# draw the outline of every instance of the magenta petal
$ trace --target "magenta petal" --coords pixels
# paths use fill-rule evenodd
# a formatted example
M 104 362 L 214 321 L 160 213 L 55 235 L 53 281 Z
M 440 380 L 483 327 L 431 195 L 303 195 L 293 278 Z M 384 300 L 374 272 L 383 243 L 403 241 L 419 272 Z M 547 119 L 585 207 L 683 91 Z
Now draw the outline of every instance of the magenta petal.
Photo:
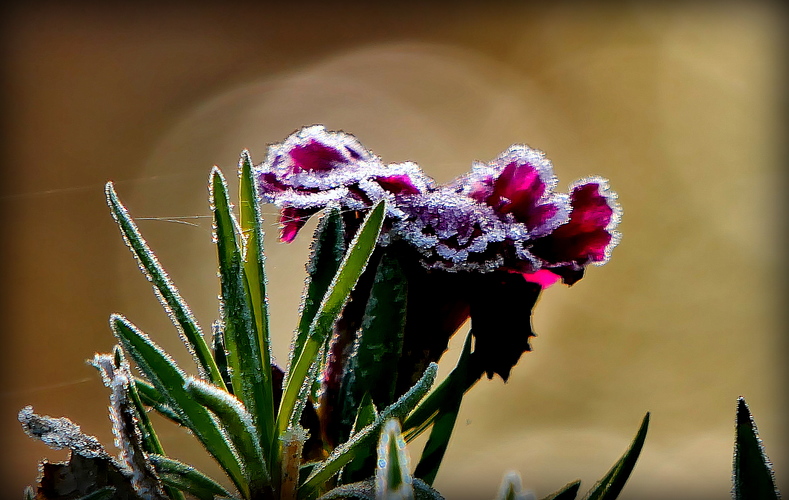
M 287 243 L 291 243 L 296 237 L 298 232 L 305 224 L 309 216 L 309 212 L 304 210 L 291 207 L 287 207 L 282 209 L 280 217 L 280 241 Z
M 538 284 L 544 289 L 545 289 L 556 283 L 560 278 L 560 276 L 546 269 L 542 269 L 532 273 L 523 273 L 524 280 L 534 283 Z
M 525 222 L 545 191 L 546 186 L 541 180 L 537 171 L 530 163 L 519 164 L 515 162 L 510 162 L 494 182 L 493 192 L 487 201 L 488 204 L 502 213 L 513 213 L 520 220 Z
M 311 138 L 306 144 L 294 146 L 288 153 L 293 163 L 293 170 L 296 174 L 302 171 L 323 171 L 330 170 L 340 164 L 346 163 L 349 161 L 342 152 L 332 147 L 317 141 Z
M 605 263 L 612 248 L 617 242 L 614 229 L 619 220 L 618 205 L 615 201 L 615 194 L 608 192 L 606 182 L 602 179 L 595 179 L 575 186 L 570 195 L 570 201 L 572 208 L 569 221 L 555 230 L 550 235 L 536 240 L 531 251 L 549 264 L 570 265 L 575 270 L 592 263 Z
M 400 195 L 419 194 L 420 192 L 408 175 L 404 174 L 400 174 L 398 175 L 385 176 L 377 177 L 374 179 L 382 188 L 396 195 Z

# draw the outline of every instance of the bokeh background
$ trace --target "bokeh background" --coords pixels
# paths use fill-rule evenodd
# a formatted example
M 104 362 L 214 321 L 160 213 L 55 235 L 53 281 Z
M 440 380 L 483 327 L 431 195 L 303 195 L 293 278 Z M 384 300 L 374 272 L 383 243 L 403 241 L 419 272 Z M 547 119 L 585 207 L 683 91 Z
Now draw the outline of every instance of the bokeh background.
M 121 311 L 188 366 L 189 358 L 116 230 L 104 202 L 103 184 L 110 179 L 206 330 L 216 316 L 218 288 L 205 183 L 211 166 L 219 165 L 231 179 L 242 149 L 261 162 L 268 146 L 302 126 L 317 123 L 352 133 L 386 162 L 413 160 L 442 183 L 468 170 L 473 160 L 490 160 L 516 141 L 547 151 L 563 187 L 580 177 L 596 173 L 609 178 L 624 208 L 623 239 L 607 266 L 593 269 L 574 287 L 555 286 L 544 293 L 533 320 L 538 336 L 507 384 L 484 380 L 467 397 L 437 487 L 449 498 L 492 498 L 505 471 L 518 470 L 528 488 L 541 497 L 579 477 L 586 491 L 625 450 L 646 410 L 653 413 L 646 447 L 622 498 L 725 498 L 729 495 L 736 398 L 747 397 L 784 491 L 789 491 L 786 445 L 785 190 L 785 12 L 776 2 L 560 3 L 544 7 L 516 2 L 327 4 L 179 3 L 140 5 L 41 2 L 6 6 L 3 17 L 4 164 L 0 195 L 2 223 L 2 356 L 0 494 L 16 499 L 36 478 L 38 460 L 66 457 L 24 436 L 15 417 L 28 403 L 39 413 L 69 416 L 111 448 L 107 391 L 85 359 L 113 348 L 107 317 Z M 274 211 L 266 206 L 270 229 L 267 243 L 275 356 L 285 361 L 302 289 L 310 228 L 292 245 L 277 244 Z M 160 432 L 168 452 L 214 474 L 217 469 L 191 437 L 162 421 Z M 446 359 L 456 358 L 461 342 L 454 341 Z

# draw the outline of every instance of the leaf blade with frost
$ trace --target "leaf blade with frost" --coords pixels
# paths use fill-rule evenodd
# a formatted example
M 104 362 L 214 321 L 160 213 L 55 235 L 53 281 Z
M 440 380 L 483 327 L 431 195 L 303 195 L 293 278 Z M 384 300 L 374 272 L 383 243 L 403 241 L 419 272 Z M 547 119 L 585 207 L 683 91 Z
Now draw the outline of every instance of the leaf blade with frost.
M 647 412 L 644 417 L 640 427 L 629 448 L 602 479 L 596 483 L 583 499 L 585 500 L 612 500 L 618 497 L 633 469 L 644 443 L 648 428 L 650 414 Z
M 265 376 L 262 368 L 263 363 L 256 322 L 253 312 L 251 294 L 240 247 L 236 237 L 236 223 L 231 211 L 226 182 L 219 168 L 215 167 L 211 170 L 210 195 L 214 224 L 214 234 L 216 242 L 219 263 L 224 327 L 223 336 L 227 351 L 227 362 L 234 393 L 243 403 L 261 434 L 261 444 L 267 453 L 273 442 L 273 401 L 270 392 L 266 394 L 264 387 L 271 387 L 271 371 Z M 272 418 L 266 418 L 267 412 L 272 412 Z
M 252 313 L 255 320 L 262 378 L 260 389 L 261 406 L 258 410 L 258 425 L 264 450 L 271 461 L 271 451 L 275 425 L 274 386 L 271 363 L 271 343 L 269 327 L 269 318 L 265 264 L 263 219 L 260 207 L 261 202 L 257 184 L 253 175 L 253 167 L 249 152 L 244 150 L 239 161 L 239 174 L 240 178 L 239 189 L 239 207 L 241 231 L 244 236 L 244 272 L 247 280 Z
M 376 498 L 391 500 L 414 500 L 413 478 L 409 470 L 409 459 L 406 449 L 405 441 L 401 435 L 399 422 L 395 419 L 390 419 L 384 425 L 379 441 L 377 457 L 378 456 L 376 472 Z
M 225 497 L 232 498 L 233 495 L 212 479 L 193 467 L 179 461 L 161 455 L 151 454 L 149 458 L 163 482 L 171 486 L 179 489 L 194 496 L 200 500 L 212 500 L 216 497 Z
M 429 485 L 433 484 L 448 446 L 457 418 L 466 387 L 463 383 L 464 376 L 450 377 L 450 387 L 443 399 L 439 404 L 430 435 L 423 451 L 419 462 L 414 473 Z M 471 343 L 471 333 L 468 333 L 464 346 L 454 371 L 461 375 L 468 374 L 470 367 Z
M 186 376 L 170 357 L 146 335 L 139 330 L 122 315 L 113 314 L 110 323 L 114 333 L 121 343 L 126 353 L 130 355 L 140 370 L 165 399 L 171 409 L 177 413 L 184 423 L 196 436 L 207 450 L 218 462 L 245 497 L 249 494 L 242 466 L 232 446 L 222 433 L 215 419 L 205 407 L 193 400 L 184 388 Z
M 740 397 L 738 403 L 736 422 L 736 436 L 733 465 L 733 496 L 735 500 L 765 499 L 777 499 L 781 497 L 777 489 L 770 461 L 765 452 L 754 420 L 744 398 Z
M 376 204 L 367 216 L 354 237 L 342 263 L 325 295 L 310 327 L 309 335 L 298 358 L 288 371 L 277 419 L 277 425 L 279 434 L 285 431 L 288 426 L 299 420 L 296 409 L 297 399 L 305 397 L 312 384 L 315 360 L 352 290 L 364 270 L 375 247 L 379 236 L 386 211 L 385 200 Z
M 218 385 L 223 384 L 218 368 L 204 339 L 200 328 L 190 309 L 148 245 L 125 207 L 118 198 L 112 182 L 108 182 L 105 187 L 107 202 L 110 207 L 112 215 L 119 227 L 126 243 L 132 252 L 146 278 L 153 284 L 155 292 L 165 308 L 171 320 L 178 330 L 196 361 L 201 373 L 205 373 L 212 382 Z
M 393 417 L 402 421 L 407 414 L 414 408 L 429 390 L 435 380 L 438 367 L 436 363 L 431 363 L 417 383 L 394 403 L 379 413 L 375 421 L 362 429 L 347 441 L 334 449 L 328 458 L 314 467 L 310 475 L 301 486 L 299 490 L 299 498 L 306 498 L 315 493 L 318 489 L 323 484 L 356 456 L 360 449 L 374 444 L 377 436 L 386 421 Z
M 242 402 L 227 392 L 200 379 L 189 377 L 184 385 L 185 391 L 198 402 L 215 414 L 226 431 L 245 466 L 248 482 L 252 491 L 256 491 L 270 484 L 270 478 L 266 464 L 260 444 L 260 440 L 251 415 L 246 410 Z

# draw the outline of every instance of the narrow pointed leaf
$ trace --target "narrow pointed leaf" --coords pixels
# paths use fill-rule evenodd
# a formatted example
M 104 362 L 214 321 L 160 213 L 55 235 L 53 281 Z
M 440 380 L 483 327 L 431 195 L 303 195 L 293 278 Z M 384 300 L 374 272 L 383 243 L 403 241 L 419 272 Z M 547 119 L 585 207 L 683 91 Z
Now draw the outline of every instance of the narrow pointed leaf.
M 543 498 L 542 500 L 575 500 L 580 487 L 581 481 L 577 480 L 569 483 L 559 490 Z
M 376 497 L 390 499 L 414 499 L 413 479 L 409 470 L 409 461 L 405 443 L 401 433 L 399 422 L 395 419 L 390 419 L 384 425 L 379 441 L 377 457 L 378 466 L 376 470 Z
M 111 208 L 111 212 L 120 229 L 124 239 L 137 261 L 146 278 L 152 283 L 157 296 L 161 301 L 172 321 L 181 334 L 197 363 L 198 367 L 213 383 L 218 385 L 222 384 L 220 373 L 202 334 L 201 330 L 188 306 L 139 231 L 124 205 L 120 201 L 116 193 L 112 182 L 107 182 L 105 189 L 108 204 Z
M 148 454 L 165 455 L 163 447 L 144 407 L 134 380 L 130 380 L 128 384 L 128 396 L 136 414 L 137 424 L 141 435 L 143 450 Z M 120 346 L 116 345 L 113 351 L 116 370 L 126 363 Z M 177 500 L 184 500 L 183 494 L 179 491 L 165 484 L 164 489 L 170 499 Z
M 170 458 L 155 454 L 152 454 L 147 457 L 151 462 L 159 475 L 163 483 L 176 488 L 189 494 L 200 500 L 212 500 L 216 497 L 232 497 L 232 494 L 212 479 L 191 466 Z
M 324 483 L 339 472 L 341 468 L 356 457 L 363 450 L 375 446 L 376 439 L 386 421 L 392 418 L 396 418 L 402 421 L 407 414 L 414 408 L 429 390 L 435 380 L 438 367 L 437 363 L 431 363 L 417 383 L 399 399 L 381 412 L 373 423 L 365 427 L 355 434 L 347 441 L 336 448 L 327 459 L 315 466 L 310 475 L 300 488 L 299 493 L 299 498 L 307 498 L 315 494 Z
M 371 478 L 365 480 L 349 484 L 345 484 L 331 490 L 319 498 L 319 500 L 377 500 L 375 489 L 375 480 Z M 415 500 L 444 500 L 444 497 L 437 491 L 418 478 L 413 478 L 413 482 L 414 496 Z
M 343 261 L 323 299 L 309 329 L 309 333 L 300 354 L 288 371 L 282 399 L 277 417 L 278 429 L 280 435 L 291 424 L 298 421 L 300 415 L 295 411 L 299 397 L 303 400 L 311 387 L 316 357 L 323 347 L 352 290 L 365 268 L 376 245 L 385 214 L 385 202 L 381 201 L 369 213 L 351 243 Z
M 462 381 L 467 377 L 461 376 L 451 378 L 450 386 L 445 396 L 439 405 L 430 435 L 414 474 L 431 486 L 434 482 L 450 440 L 466 388 Z M 454 370 L 460 375 L 467 374 L 470 366 L 469 360 L 471 352 L 471 334 L 469 333 L 465 341 L 464 346 L 457 364 Z
M 270 478 L 266 464 L 260 444 L 260 440 L 254 425 L 252 417 L 247 411 L 242 403 L 234 396 L 199 379 L 191 377 L 185 383 L 184 388 L 189 395 L 216 415 L 236 449 L 243 464 L 250 490 L 257 491 L 270 484 Z
M 255 318 L 253 314 L 250 287 L 247 279 L 240 249 L 236 237 L 236 224 L 231 212 L 226 182 L 218 168 L 214 167 L 211 172 L 210 193 L 219 263 L 224 325 L 223 337 L 226 345 L 228 368 L 234 393 L 243 403 L 247 410 L 252 416 L 255 426 L 261 433 L 261 443 L 267 453 L 273 442 L 273 416 L 270 420 L 265 415 L 272 410 L 273 403 L 270 394 L 265 393 L 265 387 L 271 387 L 271 371 L 264 375 L 262 367 L 263 362 Z
M 479 366 L 475 366 L 471 359 L 471 333 L 466 338 L 463 350 L 456 366 L 453 370 L 420 404 L 408 417 L 403 424 L 404 434 L 407 442 L 412 441 L 435 422 L 442 408 L 452 408 L 457 400 L 475 384 L 481 377 L 483 373 Z
M 395 387 L 395 377 L 391 375 L 397 372 L 397 366 L 402 350 L 406 311 L 407 284 L 398 260 L 388 253 L 384 253 L 376 269 L 375 274 L 360 329 L 357 335 L 353 351 L 344 375 L 339 397 L 341 440 L 347 439 L 354 421 L 363 394 L 370 394 L 376 407 L 386 407 L 394 401 Z
M 212 346 L 214 353 L 214 357 L 226 388 L 229 393 L 234 394 L 230 374 L 227 363 L 227 352 L 225 344 L 221 321 L 215 321 L 212 325 Z
M 740 397 L 738 403 L 736 422 L 736 437 L 734 455 L 734 467 L 733 478 L 734 486 L 733 495 L 735 500 L 778 499 L 780 495 L 775 484 L 774 475 L 770 461 L 765 452 L 754 421 L 744 398 Z
M 360 449 L 352 461 L 346 465 L 342 471 L 342 482 L 347 483 L 356 482 L 371 476 L 375 468 L 375 456 L 371 450 Z M 369 393 L 365 393 L 359 405 L 357 414 L 354 422 L 352 434 L 356 434 L 361 430 L 374 422 L 378 416 L 377 410 Z
M 260 208 L 260 198 L 253 172 L 253 165 L 249 154 L 246 150 L 242 153 L 239 165 L 239 203 L 240 223 L 244 244 L 244 271 L 248 284 L 250 307 L 255 320 L 258 347 L 260 354 L 260 367 L 262 378 L 260 390 L 261 406 L 258 410 L 258 422 L 261 438 L 264 443 L 264 450 L 270 451 L 271 443 L 274 438 L 275 416 L 272 368 L 271 367 L 271 347 L 265 265 L 263 220 Z
M 609 471 L 585 496 L 585 500 L 612 500 L 618 497 L 631 473 L 635 465 L 645 440 L 648 428 L 650 414 L 647 412 L 635 437 L 628 449 Z
M 184 425 L 188 427 L 223 468 L 245 497 L 248 492 L 242 466 L 231 445 L 224 437 L 216 420 L 204 406 L 195 401 L 185 389 L 186 375 L 165 352 L 148 337 L 121 315 L 112 315 L 110 323 L 113 331 L 126 352 L 135 362 L 140 370 L 162 396 L 170 407 L 180 418 Z
M 308 277 L 303 300 L 300 309 L 300 317 L 289 354 L 288 366 L 292 365 L 300 355 L 309 333 L 309 327 L 313 320 L 322 300 L 342 262 L 346 249 L 344 226 L 339 208 L 333 206 L 320 219 L 312 240 L 310 257 L 307 266 Z M 311 389 L 311 395 L 317 400 L 321 389 L 320 381 L 316 378 Z M 324 366 L 325 354 L 325 348 L 317 361 L 319 367 Z
M 149 406 L 166 418 L 182 426 L 186 426 L 181 418 L 173 409 L 168 406 L 166 398 L 151 384 L 139 378 L 135 378 L 135 389 L 141 401 L 145 406 Z
M 497 496 L 495 500 L 524 500 L 527 498 L 522 488 L 522 483 L 520 475 L 516 472 L 513 471 L 506 473 L 503 479 Z

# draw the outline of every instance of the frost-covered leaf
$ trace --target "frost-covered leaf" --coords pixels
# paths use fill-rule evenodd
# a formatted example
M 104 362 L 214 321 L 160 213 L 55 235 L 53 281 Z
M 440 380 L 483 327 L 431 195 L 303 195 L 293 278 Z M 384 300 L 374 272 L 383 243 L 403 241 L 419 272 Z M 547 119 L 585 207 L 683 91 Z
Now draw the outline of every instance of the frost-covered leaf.
M 339 209 L 335 207 L 328 210 L 321 218 L 314 234 L 311 246 L 311 252 L 307 266 L 307 282 L 300 310 L 300 319 L 292 344 L 292 348 L 289 352 L 289 365 L 293 364 L 300 355 L 309 333 L 309 329 L 322 300 L 343 260 L 346 251 L 345 232 L 343 221 Z M 312 395 L 317 398 L 320 388 L 320 382 L 316 380 L 312 388 Z M 324 355 L 317 364 L 322 367 Z
M 148 457 L 164 483 L 194 496 L 199 500 L 214 500 L 215 497 L 234 497 L 226 489 L 204 474 L 193 467 L 173 459 L 159 455 L 152 454 Z
M 256 425 L 258 425 L 263 448 L 270 462 L 275 435 L 274 377 L 272 371 L 268 302 L 266 287 L 267 283 L 265 265 L 263 219 L 260 207 L 261 202 L 249 152 L 244 150 L 239 161 L 239 214 L 243 245 L 244 273 L 246 279 L 250 308 L 255 321 L 262 379 L 259 389 L 259 395 L 262 407 L 258 409 Z
M 365 268 L 376 245 L 385 213 L 385 202 L 380 202 L 369 213 L 351 243 L 343 261 L 323 299 L 310 326 L 309 333 L 299 356 L 291 366 L 286 376 L 284 391 L 277 418 L 279 433 L 284 432 L 289 426 L 298 422 L 300 415 L 297 410 L 297 400 L 304 400 L 312 386 L 315 361 L 352 290 Z
M 371 476 L 375 468 L 375 455 L 372 450 L 361 449 L 353 460 L 343 468 L 341 478 L 341 482 L 346 483 L 359 481 L 367 477 Z M 379 415 L 375 406 L 369 393 L 365 393 L 359 405 L 356 417 L 353 426 L 352 433 L 355 434 L 365 427 L 373 423 Z
M 375 479 L 371 478 L 365 480 L 340 486 L 331 490 L 319 498 L 319 500 L 379 500 L 375 494 Z M 413 479 L 414 496 L 415 500 L 444 500 L 440 493 L 428 485 L 418 478 Z
M 170 408 L 177 413 L 184 425 L 188 427 L 223 468 L 244 495 L 249 492 L 241 464 L 231 444 L 224 436 L 217 421 L 205 407 L 197 402 L 184 388 L 186 381 L 186 375 L 164 351 L 123 316 L 113 315 L 110 322 L 113 331 L 126 352 L 135 362 L 140 370 L 164 398 Z
M 165 498 L 163 487 L 153 467 L 147 459 L 137 413 L 129 393 L 132 380 L 131 372 L 129 366 L 120 356 L 119 351 L 115 355 L 103 354 L 96 354 L 90 363 L 100 371 L 105 386 L 111 389 L 109 410 L 115 442 L 120 451 L 119 460 L 130 474 L 131 485 L 142 498 L 161 499 Z M 148 444 L 158 445 L 158 442 Z
M 376 476 L 376 497 L 380 499 L 395 500 L 412 500 L 414 496 L 413 479 L 409 469 L 409 459 L 405 442 L 402 436 L 399 422 L 395 419 L 390 419 L 384 425 L 378 444 Z
M 429 390 L 435 379 L 438 367 L 436 363 L 431 363 L 417 383 L 397 401 L 379 413 L 374 422 L 353 435 L 350 439 L 336 448 L 325 461 L 318 463 L 313 469 L 310 475 L 300 488 L 299 493 L 299 498 L 307 498 L 313 494 L 327 481 L 341 470 L 345 465 L 356 457 L 364 449 L 375 445 L 376 439 L 385 422 L 392 418 L 402 420 L 419 402 Z
M 602 479 L 596 483 L 594 487 L 590 490 L 584 498 L 584 500 L 612 500 L 618 497 L 631 473 L 635 465 L 645 440 L 648 428 L 650 414 L 647 412 L 643 419 L 639 429 L 629 448 Z
M 581 481 L 577 480 L 567 484 L 559 490 L 543 498 L 542 500 L 575 500 L 580 487 Z
M 524 491 L 522 487 L 522 483 L 520 475 L 516 471 L 511 471 L 505 474 L 496 497 L 496 500 L 534 500 L 534 495 L 528 491 Z
M 776 486 L 771 463 L 765 452 L 757 427 L 744 398 L 740 397 L 738 403 L 736 422 L 736 437 L 734 454 L 733 489 L 733 496 L 735 500 L 777 499 L 781 497 Z
M 407 442 L 412 441 L 429 427 L 437 418 L 442 408 L 451 408 L 457 400 L 459 389 L 464 394 L 479 380 L 484 372 L 479 364 L 475 365 L 471 360 L 472 354 L 470 350 L 471 334 L 466 337 L 463 350 L 456 366 L 450 374 L 433 390 L 427 396 L 408 417 L 403 424 L 404 434 Z
M 432 485 L 438 472 L 452 434 L 464 394 L 467 388 L 463 382 L 464 377 L 455 376 L 450 378 L 449 387 L 444 398 L 438 403 L 438 411 L 433 422 L 433 426 L 419 462 L 414 473 L 428 484 Z M 465 343 L 454 372 L 465 375 L 469 372 L 471 348 L 471 333 L 466 338 Z
M 143 404 L 152 408 L 166 418 L 181 426 L 185 426 L 181 417 L 169 406 L 166 398 L 152 385 L 146 381 L 139 378 L 135 378 L 135 387 Z
M 260 444 L 260 440 L 252 418 L 240 400 L 227 392 L 200 379 L 189 377 L 184 386 L 185 391 L 198 402 L 214 413 L 229 437 L 240 457 L 251 491 L 257 491 L 270 484 L 270 477 Z
M 271 370 L 264 374 L 260 341 L 253 311 L 250 285 L 247 278 L 240 245 L 237 240 L 237 225 L 231 211 L 226 181 L 218 168 L 214 167 L 211 173 L 210 194 L 214 223 L 214 234 L 217 246 L 220 273 L 223 329 L 223 338 L 226 346 L 227 362 L 234 393 L 244 404 L 260 434 L 260 443 L 267 453 L 273 442 L 273 401 L 271 393 Z
M 194 358 L 201 372 L 206 374 L 213 383 L 222 384 L 221 377 L 218 369 L 195 318 L 190 309 L 148 245 L 140 233 L 137 226 L 116 194 L 113 183 L 108 181 L 105 188 L 106 197 L 113 216 L 119 227 L 126 243 L 132 252 L 145 276 L 153 285 L 155 292 Z
M 403 331 L 405 327 L 407 283 L 397 259 L 389 253 L 384 253 L 376 269 L 360 328 L 356 334 L 353 350 L 344 373 L 339 393 L 340 431 L 340 441 L 345 440 L 350 433 L 361 400 L 364 394 L 369 394 L 376 407 L 385 407 L 392 403 L 394 398 L 397 367 L 403 344 Z

